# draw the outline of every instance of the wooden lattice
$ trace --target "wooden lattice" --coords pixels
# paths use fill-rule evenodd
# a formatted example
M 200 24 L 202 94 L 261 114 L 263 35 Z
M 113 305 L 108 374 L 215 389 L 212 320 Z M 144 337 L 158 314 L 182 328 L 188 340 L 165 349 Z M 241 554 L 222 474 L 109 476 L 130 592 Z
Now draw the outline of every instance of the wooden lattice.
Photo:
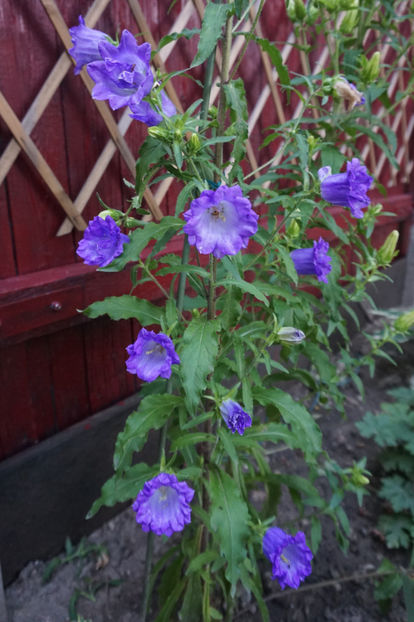
M 68 234 L 74 227 L 82 231 L 86 226 L 82 212 L 117 150 L 131 174 L 135 175 L 135 155 L 131 151 L 124 137 L 132 121 L 127 108 L 117 123 L 106 102 L 94 100 L 96 107 L 106 126 L 110 137 L 75 198 L 71 199 L 31 138 L 30 134 L 72 65 L 72 59 L 67 52 L 72 46 L 68 28 L 54 0 L 39 0 L 53 25 L 65 48 L 22 120 L 19 120 L 4 96 L 0 92 L 0 114 L 13 135 L 0 159 L 0 183 L 4 180 L 21 150 L 28 156 L 39 174 L 66 213 L 66 217 L 57 231 L 58 236 Z M 401 171 L 392 168 L 384 153 L 379 153 L 373 142 L 368 137 L 362 151 L 362 159 L 369 158 L 371 172 L 378 178 L 383 176 L 387 167 L 387 185 L 391 186 L 408 180 L 413 164 L 409 155 L 409 144 L 414 125 L 414 117 L 408 119 L 407 108 L 408 98 L 400 103 L 397 113 L 392 119 L 388 118 L 386 109 L 382 107 L 377 111 L 378 116 L 387 122 L 399 138 L 399 147 L 395 156 Z M 265 52 L 260 51 L 261 66 L 257 71 L 263 71 L 267 82 L 249 115 L 249 137 L 258 131 L 258 122 L 270 97 L 274 106 L 274 122 L 284 122 L 286 118 L 277 74 Z M 201 22 L 205 5 L 203 0 L 188 0 L 169 32 L 181 32 L 196 15 Z M 157 221 L 162 217 L 161 204 L 173 180 L 168 177 L 160 183 L 154 194 L 147 188 L 144 197 L 152 215 Z M 157 46 L 138 0 L 127 0 L 130 10 L 143 37 L 153 48 Z M 318 57 L 310 69 L 308 57 L 301 51 L 299 57 L 303 71 L 320 72 L 326 65 L 329 58 L 328 48 L 321 49 Z M 84 18 L 87 26 L 94 27 L 111 0 L 95 0 Z M 154 66 L 166 73 L 166 64 L 177 42 L 173 41 L 153 58 Z M 245 41 L 244 36 L 237 36 L 233 42 L 230 59 L 230 67 L 234 68 Z M 296 40 L 292 31 L 281 51 L 283 61 L 289 64 Z M 395 74 L 388 87 L 388 95 L 392 100 L 397 90 L 403 88 L 403 76 L 400 72 Z M 256 170 L 261 164 L 249 138 L 247 145 L 247 155 L 252 170 Z M 179 111 L 183 111 L 179 98 L 171 81 L 165 86 L 169 96 Z M 240 29 L 247 32 L 256 17 L 257 3 L 251 9 Z M 93 84 L 84 67 L 80 75 L 84 85 L 91 93 Z M 381 62 L 385 63 L 392 52 L 389 45 L 381 47 Z M 212 87 L 210 104 L 214 104 L 219 92 L 218 79 Z M 271 164 L 278 164 L 282 156 L 283 148 L 281 144 Z M 295 119 L 302 113 L 303 105 L 300 100 L 292 114 Z M 259 20 L 254 30 L 258 37 L 263 37 L 262 27 Z M 405 1 L 399 4 L 399 13 L 403 14 L 409 3 Z M 221 59 L 218 51 L 216 59 L 219 68 Z M 402 56 L 400 66 L 406 61 Z

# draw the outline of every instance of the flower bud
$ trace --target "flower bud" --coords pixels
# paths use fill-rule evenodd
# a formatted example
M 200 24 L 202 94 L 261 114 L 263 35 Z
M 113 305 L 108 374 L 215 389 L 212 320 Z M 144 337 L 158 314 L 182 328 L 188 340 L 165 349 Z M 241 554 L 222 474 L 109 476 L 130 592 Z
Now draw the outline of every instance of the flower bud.
M 389 264 L 392 260 L 396 254 L 396 248 L 398 241 L 399 237 L 399 233 L 397 230 L 393 230 L 387 237 L 385 241 L 381 247 L 377 252 L 377 259 L 379 264 Z
M 159 126 L 150 126 L 152 127 L 148 127 L 148 133 L 151 137 L 156 138 L 162 141 L 164 141 L 169 138 L 168 137 L 168 132 L 166 129 L 158 127 Z
M 359 16 L 359 12 L 356 8 L 356 10 L 349 10 L 347 11 L 343 20 L 340 26 L 340 32 L 344 34 L 351 34 L 356 26 L 358 22 Z
M 277 335 L 280 341 L 293 344 L 298 344 L 302 342 L 306 337 L 304 333 L 299 329 L 292 327 L 283 327 L 278 330 Z
M 115 224 L 119 224 L 123 216 L 123 213 L 118 210 L 112 209 L 105 209 L 98 214 L 99 218 L 105 220 L 106 217 L 109 216 L 117 223 Z
M 406 332 L 411 329 L 412 326 L 414 326 L 414 309 L 410 311 L 403 314 L 396 319 L 394 323 L 394 328 L 399 332 Z
M 381 55 L 379 51 L 376 51 L 369 60 L 365 57 L 362 57 L 361 61 L 362 65 L 361 76 L 362 80 L 366 83 L 370 83 L 375 81 L 378 78 L 380 66 L 380 57 Z
M 286 230 L 286 233 L 289 238 L 296 238 L 300 233 L 300 224 L 294 219 L 290 221 L 289 225 Z
M 289 17 L 293 21 L 301 21 L 305 18 L 306 14 L 306 9 L 303 0 L 287 0 L 286 5 L 286 11 Z
M 357 486 L 364 486 L 368 485 L 370 480 L 360 471 L 356 469 L 354 469 L 352 475 L 352 483 L 356 485 Z
M 193 132 L 190 138 L 189 143 L 190 150 L 194 153 L 195 153 L 200 150 L 201 145 L 200 140 L 198 134 L 194 133 Z

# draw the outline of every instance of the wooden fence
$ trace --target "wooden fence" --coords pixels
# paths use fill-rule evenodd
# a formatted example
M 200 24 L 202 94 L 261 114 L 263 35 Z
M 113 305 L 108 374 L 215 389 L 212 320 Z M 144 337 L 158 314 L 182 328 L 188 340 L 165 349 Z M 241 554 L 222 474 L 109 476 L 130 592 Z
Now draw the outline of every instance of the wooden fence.
M 130 321 L 115 323 L 102 319 L 89 321 L 77 312 L 92 301 L 128 291 L 129 275 L 100 274 L 81 263 L 75 252 L 82 230 L 99 209 L 96 193 L 111 207 L 124 207 L 132 195 L 121 179 L 134 179 L 136 156 L 147 127 L 129 118 L 128 110 L 112 113 L 107 104 L 90 98 L 92 83 L 85 69 L 76 78 L 68 51 L 72 45 L 67 27 L 78 24 L 78 15 L 84 15 L 88 25 L 113 35 L 125 28 L 137 33 L 154 48 L 164 34 L 199 27 L 205 0 L 178 0 L 175 4 L 165 0 L 34 0 L 24 3 L 2 0 L 0 7 L 1 38 L 0 77 L 1 156 L 0 161 L 0 329 L 2 400 L 0 419 L 0 459 L 34 443 L 133 393 L 137 388 L 136 380 L 125 371 L 124 348 L 135 339 L 138 325 Z M 280 155 L 270 147 L 259 149 L 267 126 L 301 114 L 301 100 L 292 98 L 289 105 L 278 84 L 278 77 L 267 54 L 251 45 L 239 68 L 247 87 L 249 110 L 248 164 L 253 170 L 272 157 L 276 163 Z M 407 189 L 413 167 L 409 149 L 414 122 L 413 105 L 404 99 L 391 119 L 382 107 L 376 111 L 398 133 L 397 172 L 369 139 L 361 150 L 369 168 L 390 190 L 396 218 L 382 221 L 383 226 L 376 236 L 378 244 L 399 221 L 405 249 L 412 201 Z M 308 57 L 294 46 L 295 38 L 285 13 L 283 0 L 268 1 L 255 30 L 258 36 L 285 42 L 280 48 L 283 59 L 292 70 L 322 69 L 329 60 L 326 47 Z M 180 40 L 170 42 L 154 59 L 154 67 L 164 71 L 189 67 L 196 50 L 196 41 Z M 144 196 L 154 220 L 173 212 L 180 186 L 167 178 Z M 168 84 L 168 94 L 180 111 L 186 109 L 201 93 L 196 82 L 179 77 Z M 241 35 L 234 39 L 230 64 L 234 68 L 245 40 Z M 400 73 L 389 85 L 388 94 L 391 100 L 403 85 L 404 75 Z M 243 29 L 249 30 L 257 8 L 252 6 Z M 155 300 L 157 294 L 148 286 L 138 294 Z M 387 46 L 381 48 L 382 62 L 388 61 L 392 52 Z M 213 85 L 211 104 L 217 100 L 218 84 Z M 398 2 L 402 15 L 410 2 Z M 202 78 L 202 67 L 193 71 L 194 78 Z

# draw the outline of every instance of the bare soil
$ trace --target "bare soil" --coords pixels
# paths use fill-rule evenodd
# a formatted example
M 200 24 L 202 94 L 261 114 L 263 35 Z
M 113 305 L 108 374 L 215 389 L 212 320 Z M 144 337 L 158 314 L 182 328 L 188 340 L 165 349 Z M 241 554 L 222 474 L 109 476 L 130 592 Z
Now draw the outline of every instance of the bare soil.
M 70 607 L 90 622 L 139 622 L 146 537 L 136 524 L 133 511 L 128 508 L 88 537 L 87 542 L 105 546 L 106 552 L 92 552 L 84 557 L 59 565 L 48 583 L 41 582 L 48 562 L 38 561 L 30 563 L 6 592 L 9 622 L 65 622 L 70 620 Z M 395 598 L 391 609 L 384 618 L 373 596 L 374 580 L 363 576 L 376 570 L 385 556 L 397 565 L 408 566 L 409 556 L 406 551 L 388 551 L 375 524 L 382 510 L 382 501 L 373 494 L 366 496 L 360 509 L 354 495 L 348 494 L 345 500 L 345 509 L 351 524 L 350 546 L 347 556 L 340 551 L 331 522 L 325 521 L 322 543 L 314 560 L 312 574 L 298 591 L 287 590 L 281 591 L 277 583 L 271 581 L 270 569 L 264 559 L 262 564 L 266 596 L 272 622 L 379 622 L 385 620 L 400 622 L 408 620 L 401 599 Z M 345 385 L 347 419 L 342 418 L 337 412 L 320 411 L 325 449 L 343 466 L 351 466 L 353 461 L 367 455 L 369 469 L 373 475 L 369 489 L 374 493 L 381 473 L 378 450 L 372 442 L 362 438 L 354 424 L 369 410 L 376 411 L 382 401 L 388 400 L 387 391 L 396 386 L 413 386 L 414 370 L 414 341 L 405 345 L 405 354 L 396 356 L 397 367 L 381 360 L 374 380 L 370 380 L 362 370 L 361 375 L 367 393 L 362 399 L 352 384 Z M 285 451 L 277 455 L 280 469 L 285 468 L 300 474 L 302 461 L 294 453 Z M 239 615 L 233 617 L 237 622 L 260 621 L 255 604 L 240 600 Z M 281 512 L 288 521 L 292 509 L 288 498 Z M 162 538 L 156 540 L 155 557 L 166 548 Z M 306 532 L 309 528 L 308 521 L 304 518 L 300 527 Z M 153 614 L 148 617 L 148 622 L 156 618 Z

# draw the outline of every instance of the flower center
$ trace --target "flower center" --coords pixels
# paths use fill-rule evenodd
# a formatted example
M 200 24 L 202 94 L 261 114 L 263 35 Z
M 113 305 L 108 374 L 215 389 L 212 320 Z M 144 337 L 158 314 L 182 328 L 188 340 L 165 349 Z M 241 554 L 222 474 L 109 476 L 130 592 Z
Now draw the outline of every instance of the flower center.
M 215 205 L 210 208 L 209 207 L 209 212 L 213 217 L 216 220 L 220 219 L 224 222 L 226 221 L 225 214 L 224 215 L 225 202 L 221 201 L 218 205 Z
M 163 353 L 164 349 L 164 347 L 160 344 L 158 344 L 153 347 L 153 348 L 146 350 L 146 355 L 152 354 L 155 353 Z
M 281 554 L 281 556 L 280 556 L 282 560 L 288 567 L 289 569 L 291 564 L 291 563 L 287 557 L 285 555 Z
M 158 490 L 159 496 L 159 500 L 165 502 L 167 499 L 168 491 L 168 487 L 166 486 L 161 486 Z

